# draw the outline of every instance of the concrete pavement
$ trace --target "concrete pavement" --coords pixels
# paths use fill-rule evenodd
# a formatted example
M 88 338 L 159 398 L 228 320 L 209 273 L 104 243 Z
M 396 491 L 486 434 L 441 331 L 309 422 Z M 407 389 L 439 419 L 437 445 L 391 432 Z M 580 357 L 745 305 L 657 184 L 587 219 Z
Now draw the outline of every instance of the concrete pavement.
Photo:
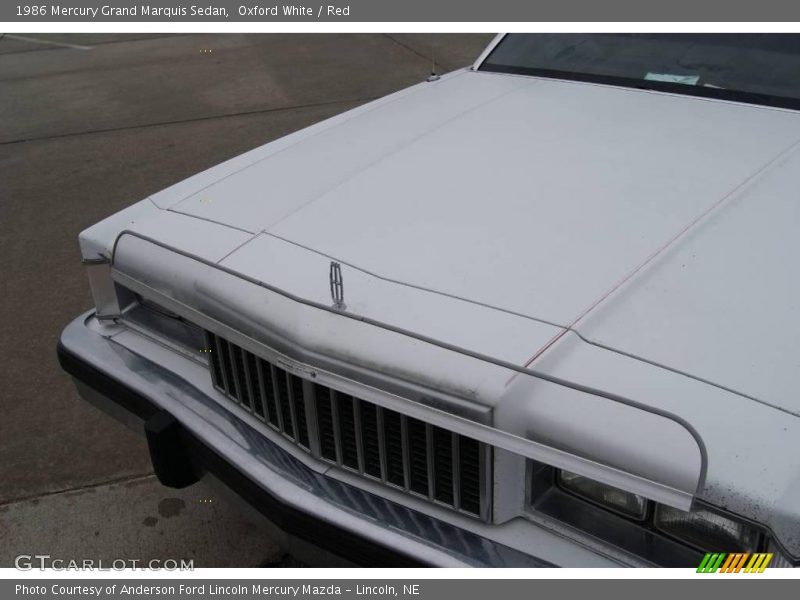
M 285 134 L 424 79 L 429 74 L 431 46 L 444 72 L 470 63 L 490 39 L 490 35 L 118 35 L 25 35 L 0 37 L 0 258 L 4 288 L 0 300 L 0 382 L 0 566 L 11 566 L 15 555 L 51 549 L 86 559 L 110 552 L 126 557 L 193 556 L 197 566 L 249 566 L 275 563 L 283 553 L 261 520 L 218 497 L 205 483 L 181 492 L 160 487 L 152 477 L 144 440 L 82 402 L 55 360 L 55 346 L 62 326 L 92 304 L 79 260 L 76 234 L 88 225 L 187 176 Z M 158 512 L 166 504 L 181 509 L 165 516 Z

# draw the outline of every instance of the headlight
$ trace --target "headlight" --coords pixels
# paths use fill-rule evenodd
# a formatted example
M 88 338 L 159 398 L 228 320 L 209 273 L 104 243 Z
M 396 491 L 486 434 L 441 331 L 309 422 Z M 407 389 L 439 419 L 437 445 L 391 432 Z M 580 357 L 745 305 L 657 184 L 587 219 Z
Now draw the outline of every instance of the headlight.
M 705 551 L 744 552 L 758 552 L 761 537 L 760 531 L 751 525 L 717 513 L 705 508 L 697 508 L 690 512 L 686 512 L 658 504 L 654 523 L 656 528 L 671 536 Z
M 662 505 L 644 497 L 591 479 L 578 474 L 531 461 L 530 466 L 529 497 L 532 511 L 552 518 L 633 554 L 650 563 L 670 567 L 698 566 L 705 552 L 773 553 L 769 567 L 788 567 L 796 564 L 763 527 L 698 500 L 688 512 Z
M 633 519 L 642 520 L 646 517 L 647 502 L 645 498 L 598 482 L 574 473 L 562 470 L 558 472 L 558 482 L 561 487 L 570 492 L 597 503 L 606 508 L 613 510 Z

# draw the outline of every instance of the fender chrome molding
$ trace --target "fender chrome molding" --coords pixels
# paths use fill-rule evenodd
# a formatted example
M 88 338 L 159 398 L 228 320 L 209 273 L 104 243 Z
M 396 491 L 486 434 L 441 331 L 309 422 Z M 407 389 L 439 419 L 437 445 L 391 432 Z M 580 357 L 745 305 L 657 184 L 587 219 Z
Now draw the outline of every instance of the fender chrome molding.
M 163 304 L 167 308 L 269 360 L 277 355 L 291 365 L 293 358 L 271 350 L 260 341 L 243 334 L 220 320 L 174 298 L 126 273 L 124 265 L 120 265 L 119 249 L 124 238 L 134 238 L 257 287 L 304 307 L 324 311 L 330 315 L 359 322 L 454 353 L 579 392 L 631 407 L 665 419 L 680 426 L 696 444 L 697 461 L 690 478 L 684 477 L 681 481 L 661 482 L 600 463 L 595 460 L 543 444 L 490 426 L 472 419 L 474 414 L 467 416 L 444 410 L 445 406 L 437 408 L 410 402 L 405 398 L 360 383 L 301 361 L 301 367 L 317 370 L 320 382 L 347 393 L 356 394 L 379 405 L 440 426 L 525 457 L 578 473 L 682 510 L 689 510 L 695 495 L 704 482 L 707 465 L 707 453 L 703 442 L 696 430 L 682 418 L 615 394 L 586 386 L 486 355 L 350 312 L 345 312 L 295 295 L 286 291 L 131 230 L 123 230 L 114 242 L 111 263 L 111 275 L 114 280 L 140 294 Z M 342 361 L 332 361 L 328 362 L 335 367 Z

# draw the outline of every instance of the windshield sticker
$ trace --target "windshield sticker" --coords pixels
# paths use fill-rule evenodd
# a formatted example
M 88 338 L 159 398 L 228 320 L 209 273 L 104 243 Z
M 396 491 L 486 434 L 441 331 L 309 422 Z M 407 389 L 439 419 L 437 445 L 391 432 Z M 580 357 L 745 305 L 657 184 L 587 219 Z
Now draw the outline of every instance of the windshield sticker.
M 648 72 L 644 79 L 646 80 L 657 81 L 690 85 L 696 85 L 700 79 L 700 75 L 680 75 L 674 74 L 652 73 Z

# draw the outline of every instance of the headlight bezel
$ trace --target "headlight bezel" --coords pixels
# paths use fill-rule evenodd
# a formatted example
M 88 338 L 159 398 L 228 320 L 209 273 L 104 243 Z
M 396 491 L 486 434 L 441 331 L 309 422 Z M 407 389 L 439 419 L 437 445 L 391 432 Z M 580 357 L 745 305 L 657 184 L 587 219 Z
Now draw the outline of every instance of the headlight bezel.
M 734 552 L 736 548 L 729 547 L 710 550 L 656 526 L 656 512 L 660 505 L 645 498 L 646 509 L 644 519 L 631 518 L 620 511 L 567 489 L 559 483 L 559 469 L 530 460 L 527 475 L 527 494 L 529 510 L 533 513 L 567 526 L 582 535 L 597 539 L 655 565 L 670 567 L 697 567 L 706 551 Z M 787 555 L 770 530 L 762 525 L 696 499 L 691 514 L 697 511 L 707 511 L 758 532 L 758 542 L 755 548 L 742 550 L 746 552 L 773 552 L 777 549 L 782 562 L 798 566 L 800 561 Z
M 763 527 L 759 525 L 698 501 L 696 506 L 691 511 L 685 512 L 664 505 L 656 504 L 653 515 L 653 525 L 656 530 L 683 543 L 694 547 L 703 552 L 745 552 L 752 553 L 765 551 L 770 537 Z M 687 517 L 699 520 L 704 513 L 742 528 L 743 535 L 754 537 L 749 543 L 735 547 L 731 544 L 720 543 L 714 542 L 704 546 L 694 536 L 699 533 L 698 529 L 684 533 L 670 529 L 663 524 L 659 523 L 659 517 L 664 513 L 675 512 L 677 517 L 683 517 L 680 513 L 684 513 Z
M 574 473 L 561 469 L 555 469 L 555 484 L 567 493 L 577 496 L 602 508 L 618 514 L 623 517 L 638 522 L 644 522 L 648 517 L 650 509 L 649 501 L 642 497 L 620 489 L 594 481 Z M 605 502 L 585 490 L 581 490 L 574 481 L 582 479 L 586 484 L 593 485 L 603 488 L 608 492 L 614 493 L 615 492 L 641 501 L 642 505 L 639 513 L 634 513 L 626 510 L 618 505 L 614 505 L 607 501 Z M 575 478 L 569 481 L 566 477 Z

